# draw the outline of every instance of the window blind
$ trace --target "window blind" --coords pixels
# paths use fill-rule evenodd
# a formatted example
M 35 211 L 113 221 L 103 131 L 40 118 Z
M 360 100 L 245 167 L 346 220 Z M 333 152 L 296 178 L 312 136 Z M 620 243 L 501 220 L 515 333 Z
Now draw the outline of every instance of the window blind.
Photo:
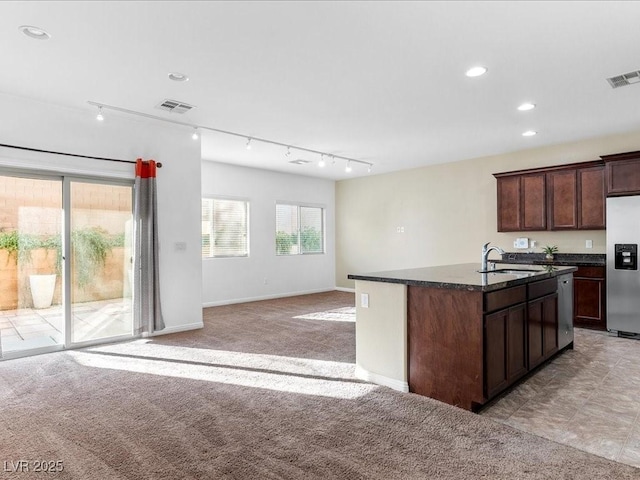
M 248 212 L 249 206 L 247 201 L 211 198 L 204 198 L 202 202 L 202 256 L 207 257 L 221 257 L 248 256 Z

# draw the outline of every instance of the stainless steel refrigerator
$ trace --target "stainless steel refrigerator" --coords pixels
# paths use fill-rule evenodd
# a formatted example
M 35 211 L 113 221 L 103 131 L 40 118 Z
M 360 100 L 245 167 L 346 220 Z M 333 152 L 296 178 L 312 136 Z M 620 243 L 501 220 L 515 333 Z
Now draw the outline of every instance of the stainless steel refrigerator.
M 629 196 L 627 197 L 610 197 L 606 199 L 606 213 L 607 217 L 606 230 L 607 252 L 607 328 L 620 334 L 640 334 L 640 272 L 638 268 L 638 245 L 640 245 L 640 196 Z

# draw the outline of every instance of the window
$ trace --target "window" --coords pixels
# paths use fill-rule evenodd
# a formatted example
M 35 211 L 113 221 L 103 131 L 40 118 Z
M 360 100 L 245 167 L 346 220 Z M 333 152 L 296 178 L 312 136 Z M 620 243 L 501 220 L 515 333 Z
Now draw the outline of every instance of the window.
M 276 255 L 313 254 L 324 253 L 324 208 L 286 204 L 276 204 Z
M 248 217 L 249 205 L 247 201 L 215 198 L 202 198 L 202 257 L 248 257 Z

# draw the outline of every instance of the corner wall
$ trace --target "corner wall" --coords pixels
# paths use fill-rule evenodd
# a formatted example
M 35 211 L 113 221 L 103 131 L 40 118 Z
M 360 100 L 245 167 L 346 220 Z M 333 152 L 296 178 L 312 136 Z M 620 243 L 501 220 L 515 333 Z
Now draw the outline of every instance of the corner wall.
M 160 333 L 202 327 L 202 286 L 200 190 L 201 174 L 200 143 L 192 140 L 189 131 L 183 128 L 113 112 L 105 112 L 105 122 L 96 122 L 94 107 L 68 108 L 0 93 L 0 124 L 2 128 L 2 143 L 40 149 L 100 157 L 133 160 L 139 157 L 156 160 L 164 164 L 158 172 L 157 184 L 158 190 L 160 260 L 160 277 L 163 312 L 167 328 Z M 65 172 L 83 176 L 98 176 L 133 179 L 135 165 L 0 148 L 0 165 L 43 172 Z M 186 243 L 186 250 L 178 250 L 175 243 Z
M 605 231 L 530 232 L 497 233 L 497 217 L 496 182 L 493 173 L 595 160 L 603 155 L 640 150 L 640 131 L 627 134 L 605 137 L 578 142 L 407 170 L 393 173 L 340 181 L 336 185 L 336 286 L 353 288 L 354 282 L 346 278 L 349 273 L 362 273 L 396 269 L 475 262 L 479 263 L 482 245 L 487 242 L 503 247 L 506 251 L 514 251 L 513 242 L 517 237 L 527 237 L 538 242 L 539 247 L 549 244 L 557 245 L 562 253 L 606 253 Z M 593 240 L 593 249 L 585 249 L 585 240 Z M 398 233 L 398 227 L 404 228 L 404 233 Z
M 335 289 L 334 196 L 334 181 L 281 173 L 214 162 L 204 161 L 202 165 L 202 196 L 220 196 L 250 200 L 249 235 L 250 257 L 226 258 L 203 258 L 203 306 L 210 306 L 331 290 Z M 325 207 L 326 246 L 325 254 L 307 255 L 277 256 L 275 242 L 275 207 L 277 200 L 311 204 Z

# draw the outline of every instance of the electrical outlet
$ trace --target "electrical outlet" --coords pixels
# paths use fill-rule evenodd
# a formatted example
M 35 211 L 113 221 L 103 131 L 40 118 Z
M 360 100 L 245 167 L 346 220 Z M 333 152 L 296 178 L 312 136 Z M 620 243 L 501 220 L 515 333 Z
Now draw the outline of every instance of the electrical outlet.
M 593 241 L 591 240 L 586 240 L 585 245 L 586 248 L 589 249 L 593 248 Z
M 523 249 L 529 248 L 529 239 L 525 237 L 518 237 L 514 242 L 514 248 Z

